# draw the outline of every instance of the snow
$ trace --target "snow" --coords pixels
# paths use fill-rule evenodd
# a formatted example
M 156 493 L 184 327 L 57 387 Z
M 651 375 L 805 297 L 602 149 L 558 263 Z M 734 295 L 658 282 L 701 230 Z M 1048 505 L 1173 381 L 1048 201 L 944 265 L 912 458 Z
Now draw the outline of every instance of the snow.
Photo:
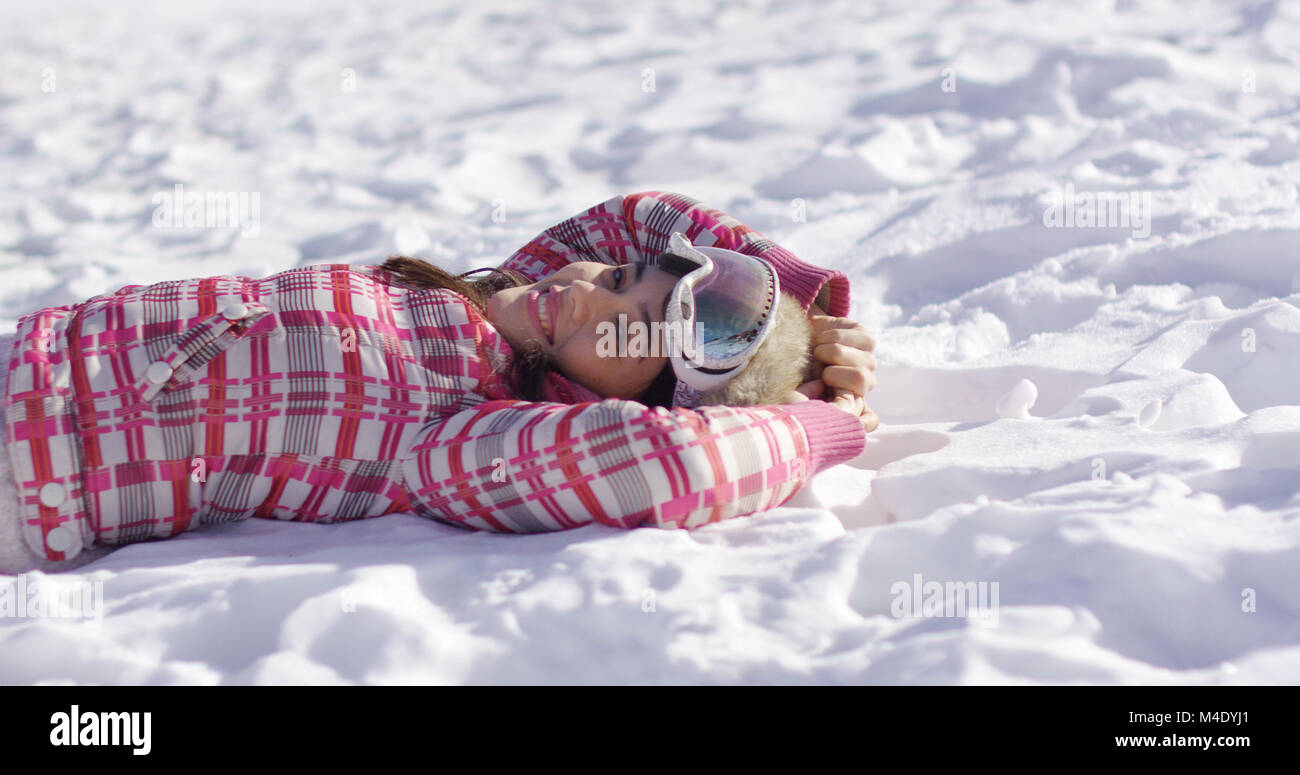
M 841 268 L 854 282 L 853 316 L 878 335 L 878 387 L 867 397 L 882 421 L 862 457 L 826 472 L 779 510 L 690 532 L 590 528 L 533 537 L 472 534 L 405 514 L 337 526 L 250 521 L 126 547 L 74 573 L 27 577 L 55 587 L 102 582 L 103 619 L 0 618 L 0 683 L 1292 683 L 1300 681 L 1300 58 L 1300 12 L 1290 3 L 1136 1 L 1063 3 L 770 2 L 382 4 L 377 10 L 346 2 L 43 2 L 0 9 L 0 325 L 36 307 L 69 303 L 128 284 L 221 273 L 257 276 L 316 262 L 374 262 L 391 252 L 413 251 L 458 271 L 497 263 L 547 225 L 615 194 L 651 189 L 682 191 L 729 212 L 814 264 Z M 256 229 L 155 227 L 153 197 L 180 184 L 188 190 L 258 193 Z M 997 584 L 993 618 L 899 614 L 899 604 L 931 583 Z

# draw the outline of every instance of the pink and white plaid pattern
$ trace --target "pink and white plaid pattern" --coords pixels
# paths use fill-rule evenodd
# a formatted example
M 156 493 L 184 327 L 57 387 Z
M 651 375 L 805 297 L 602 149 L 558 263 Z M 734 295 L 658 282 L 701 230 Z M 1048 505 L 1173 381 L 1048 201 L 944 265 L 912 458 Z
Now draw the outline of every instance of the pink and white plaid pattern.
M 477 529 L 507 532 L 535 532 L 569 529 L 593 522 L 628 528 L 644 525 L 687 528 L 768 509 L 788 499 L 808 476 L 808 441 L 800 422 L 779 408 L 707 407 L 697 411 L 646 407 L 633 401 L 610 399 L 602 402 L 570 405 L 491 400 L 430 427 L 404 465 L 416 513 Z
M 7 437 L 21 503 L 24 538 L 33 550 L 57 562 L 95 543 L 116 544 L 169 536 L 207 524 L 255 517 L 318 522 L 342 521 L 407 511 L 470 528 L 517 532 L 564 529 L 590 523 L 687 527 L 764 510 L 785 501 L 812 472 L 809 434 L 795 413 L 772 407 L 667 410 L 620 399 L 589 400 L 591 393 L 559 377 L 548 385 L 549 394 L 578 403 L 516 401 L 493 366 L 506 363 L 511 348 L 467 300 L 451 291 L 407 290 L 375 267 L 322 264 L 257 279 L 225 276 L 130 286 L 74 305 L 39 310 L 21 318 L 8 364 Z M 647 192 L 604 202 L 542 233 L 505 263 L 538 280 L 572 260 L 645 261 L 657 255 L 654 243 L 687 223 L 716 235 L 720 245 L 772 250 L 755 232 L 728 230 L 719 214 L 681 195 Z M 829 282 L 832 315 L 847 309 L 847 280 L 782 256 L 776 268 L 810 301 Z

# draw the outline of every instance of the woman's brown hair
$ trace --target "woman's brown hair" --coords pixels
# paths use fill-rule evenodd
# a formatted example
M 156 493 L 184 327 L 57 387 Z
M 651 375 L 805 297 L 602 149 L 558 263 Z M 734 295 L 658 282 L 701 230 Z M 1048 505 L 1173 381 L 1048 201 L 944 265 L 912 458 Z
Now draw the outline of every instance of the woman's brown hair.
M 514 270 L 490 267 L 454 275 L 422 259 L 400 256 L 390 256 L 379 268 L 389 273 L 397 284 L 415 289 L 447 289 L 464 296 L 485 316 L 487 300 L 499 290 L 533 284 L 533 280 Z M 554 364 L 539 346 L 531 345 L 515 351 L 514 356 L 503 370 L 513 390 L 523 401 L 547 401 L 542 389 L 545 379 L 551 371 L 557 371 Z M 676 379 L 671 366 L 666 366 L 640 401 L 648 406 L 671 406 Z M 481 272 L 489 272 L 485 277 L 470 279 L 466 278 Z

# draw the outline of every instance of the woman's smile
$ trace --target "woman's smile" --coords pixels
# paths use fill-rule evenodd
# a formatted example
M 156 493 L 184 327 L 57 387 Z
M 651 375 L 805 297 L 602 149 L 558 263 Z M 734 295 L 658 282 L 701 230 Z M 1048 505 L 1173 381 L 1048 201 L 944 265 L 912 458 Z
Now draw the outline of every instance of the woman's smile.
M 530 291 L 528 297 L 530 310 L 540 331 L 548 342 L 553 345 L 555 341 L 556 322 L 558 318 L 553 285 L 544 292 L 536 291 Z

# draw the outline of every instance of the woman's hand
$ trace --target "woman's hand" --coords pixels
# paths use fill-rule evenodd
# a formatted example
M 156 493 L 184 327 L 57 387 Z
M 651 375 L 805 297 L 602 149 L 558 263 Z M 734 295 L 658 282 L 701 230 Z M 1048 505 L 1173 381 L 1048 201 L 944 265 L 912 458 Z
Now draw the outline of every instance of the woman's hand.
M 824 398 L 826 388 L 819 378 L 803 384 L 798 389 L 787 394 L 782 403 L 787 404 L 811 400 L 824 400 L 860 420 L 864 433 L 869 433 L 877 428 L 879 423 L 878 418 L 866 403 L 865 399 L 847 390 L 839 390 L 828 400 Z
M 875 374 L 876 360 L 874 355 L 875 339 L 861 324 L 850 319 L 814 314 L 808 318 L 813 328 L 814 379 L 805 383 L 787 397 L 786 403 L 817 398 L 826 400 L 860 418 L 867 432 L 874 431 L 880 422 L 866 402 L 865 395 L 876 386 Z

